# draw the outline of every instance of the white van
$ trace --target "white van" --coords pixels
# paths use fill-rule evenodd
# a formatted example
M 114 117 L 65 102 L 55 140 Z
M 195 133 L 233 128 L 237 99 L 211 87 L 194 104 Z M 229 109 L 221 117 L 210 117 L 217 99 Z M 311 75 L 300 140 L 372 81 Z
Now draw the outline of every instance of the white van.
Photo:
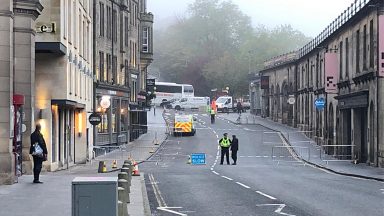
M 171 104 L 172 108 L 177 109 L 175 110 L 188 109 L 199 109 L 200 107 L 204 107 L 209 106 L 210 102 L 210 101 L 209 97 L 186 97 L 174 102 Z
M 217 111 L 226 112 L 233 111 L 234 109 L 233 103 L 234 103 L 232 96 L 220 96 L 216 101 Z

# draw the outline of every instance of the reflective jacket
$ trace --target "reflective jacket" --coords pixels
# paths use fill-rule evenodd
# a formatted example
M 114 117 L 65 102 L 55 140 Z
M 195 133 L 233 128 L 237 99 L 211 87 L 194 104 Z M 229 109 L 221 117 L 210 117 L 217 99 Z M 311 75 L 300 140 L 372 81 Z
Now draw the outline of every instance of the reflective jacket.
M 230 147 L 231 143 L 230 139 L 228 138 L 222 138 L 219 142 L 220 146 L 223 147 Z

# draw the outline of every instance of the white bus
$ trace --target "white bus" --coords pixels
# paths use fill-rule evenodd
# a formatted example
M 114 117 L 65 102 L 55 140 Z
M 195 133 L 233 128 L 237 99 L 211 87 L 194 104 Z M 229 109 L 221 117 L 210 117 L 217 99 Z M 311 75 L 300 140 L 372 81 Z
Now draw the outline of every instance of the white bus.
M 180 84 L 168 82 L 157 82 L 156 80 L 155 84 L 156 90 L 156 98 L 153 99 L 152 104 L 158 106 L 162 104 L 167 103 L 173 102 L 182 98 L 189 97 L 193 97 L 194 95 L 194 89 L 192 85 L 186 84 Z

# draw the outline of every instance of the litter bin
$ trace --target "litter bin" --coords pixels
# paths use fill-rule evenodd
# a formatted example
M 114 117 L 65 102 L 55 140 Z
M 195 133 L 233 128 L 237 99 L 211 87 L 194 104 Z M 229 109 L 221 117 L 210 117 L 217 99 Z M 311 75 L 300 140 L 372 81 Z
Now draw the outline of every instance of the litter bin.
M 117 216 L 118 208 L 118 177 L 76 177 L 72 182 L 72 216 Z

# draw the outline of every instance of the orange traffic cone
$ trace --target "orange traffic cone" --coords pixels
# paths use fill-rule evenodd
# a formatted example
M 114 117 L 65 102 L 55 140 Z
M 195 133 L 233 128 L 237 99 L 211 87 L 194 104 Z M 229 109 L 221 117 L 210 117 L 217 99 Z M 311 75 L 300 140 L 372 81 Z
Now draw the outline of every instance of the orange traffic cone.
M 117 167 L 117 161 L 115 160 L 113 160 L 112 165 L 112 169 L 116 169 Z
M 132 176 L 140 176 L 139 169 L 138 168 L 138 164 L 135 160 L 133 164 L 134 166 L 134 167 L 133 171 Z

